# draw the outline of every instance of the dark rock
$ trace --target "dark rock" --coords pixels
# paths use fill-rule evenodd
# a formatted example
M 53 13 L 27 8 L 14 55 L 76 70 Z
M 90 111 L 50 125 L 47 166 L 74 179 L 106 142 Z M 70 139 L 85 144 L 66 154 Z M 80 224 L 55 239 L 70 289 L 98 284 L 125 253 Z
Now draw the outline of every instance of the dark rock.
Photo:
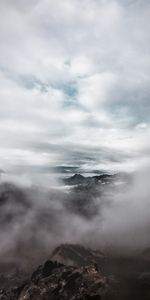
M 104 299 L 103 296 L 107 290 L 109 286 L 107 280 L 96 267 L 92 265 L 84 267 L 80 267 L 60 265 L 50 262 L 46 262 L 51 266 L 57 266 L 50 268 L 50 275 L 48 271 L 47 276 L 43 277 L 43 271 L 44 267 L 37 270 L 40 274 L 41 271 L 41 276 L 39 278 L 38 282 L 33 281 L 34 275 L 30 282 L 23 290 L 20 295 L 19 300 L 24 300 L 24 299 L 28 300 L 32 299 L 41 300 L 49 300 L 47 299 L 56 300 L 73 300 Z M 113 289 L 112 291 L 112 297 L 113 295 Z
M 64 181 L 65 184 L 70 185 L 82 184 L 86 182 L 87 182 L 86 178 L 83 176 L 79 174 L 76 174 L 68 178 L 65 178 Z
M 107 278 L 101 274 L 96 265 L 91 265 L 82 267 L 72 266 L 66 266 L 57 262 L 47 261 L 43 266 L 41 265 L 33 274 L 30 280 L 25 284 L 19 287 L 15 287 L 7 291 L 3 290 L 0 291 L 0 300 L 60 300 L 103 300 L 105 299 L 110 300 L 114 299 L 114 292 L 113 288 Z
M 94 250 L 87 248 L 84 247 L 80 245 L 74 244 L 62 244 L 54 250 L 50 258 L 52 259 L 50 260 L 56 261 L 60 263 L 62 263 L 66 265 L 85 266 L 91 264 L 95 264 L 95 268 L 97 265 L 101 265 L 105 258 L 105 255 L 99 250 Z

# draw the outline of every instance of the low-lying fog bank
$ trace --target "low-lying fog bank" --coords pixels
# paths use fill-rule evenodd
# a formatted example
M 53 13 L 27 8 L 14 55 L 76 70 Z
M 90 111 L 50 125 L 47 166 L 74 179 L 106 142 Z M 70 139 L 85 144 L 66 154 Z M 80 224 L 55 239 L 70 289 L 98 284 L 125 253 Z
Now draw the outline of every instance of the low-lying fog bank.
M 126 253 L 137 253 L 142 251 L 150 245 L 150 239 L 149 235 L 150 225 L 150 202 L 149 171 L 142 171 L 137 174 L 120 174 L 111 176 L 86 178 L 78 176 L 72 177 L 72 184 L 63 180 L 59 180 L 53 176 L 44 176 L 34 182 L 26 176 L 20 178 L 3 176 L 1 179 L 0 192 L 0 264 L 17 264 L 28 265 L 38 263 L 47 257 L 55 247 L 62 243 L 66 243 L 81 244 L 89 247 L 101 249 L 108 252 L 112 249 Z

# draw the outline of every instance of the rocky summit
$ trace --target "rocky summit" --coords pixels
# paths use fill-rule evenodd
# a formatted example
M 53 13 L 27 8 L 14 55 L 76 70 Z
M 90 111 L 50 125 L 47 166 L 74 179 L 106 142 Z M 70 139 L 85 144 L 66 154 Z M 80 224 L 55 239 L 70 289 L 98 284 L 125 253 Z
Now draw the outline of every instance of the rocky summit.
M 26 282 L 22 283 L 19 287 L 14 286 L 13 288 L 7 291 L 3 290 L 0 291 L 0 300 L 98 300 L 105 299 L 109 300 L 114 299 L 113 282 L 109 281 L 106 277 L 102 275 L 96 264 L 82 267 L 70 266 L 66 266 L 62 264 L 56 262 L 50 261 L 46 261 L 44 265 L 39 266 L 37 270 L 33 273 L 31 279 Z
M 96 264 L 100 266 L 103 262 L 105 259 L 105 255 L 99 250 L 94 250 L 87 248 L 83 247 L 82 245 L 70 244 L 63 244 L 59 246 L 52 252 L 51 259 L 51 260 L 56 261 L 60 263 L 62 263 L 66 265 L 85 266 L 91 264 Z
M 20 272 L 10 273 L 8 269 L 8 276 L 3 277 L 3 281 L 0 282 L 0 300 L 135 300 L 150 300 L 150 261 L 148 257 L 145 257 L 145 252 L 136 257 L 133 257 L 115 254 L 108 254 L 106 257 L 100 250 L 93 250 L 80 245 L 64 244 L 57 247 L 52 253 L 46 262 L 33 271 L 31 275 L 23 270 Z

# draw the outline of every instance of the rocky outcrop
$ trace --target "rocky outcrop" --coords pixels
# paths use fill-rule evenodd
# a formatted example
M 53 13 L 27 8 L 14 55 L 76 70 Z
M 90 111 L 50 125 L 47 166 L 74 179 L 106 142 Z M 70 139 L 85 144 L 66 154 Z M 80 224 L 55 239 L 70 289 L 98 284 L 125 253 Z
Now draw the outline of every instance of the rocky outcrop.
M 62 244 L 54 250 L 50 258 L 51 260 L 56 261 L 60 263 L 62 263 L 66 265 L 85 266 L 91 264 L 97 264 L 99 267 L 103 263 L 105 259 L 105 255 L 99 250 L 94 250 L 87 248 L 84 247 L 80 245 L 74 244 Z
M 23 271 L 21 272 L 17 271 L 13 273 L 8 272 L 8 276 L 4 275 L 0 282 L 0 300 L 93 300 L 142 300 L 150 300 L 150 261 L 141 255 L 135 256 L 126 256 L 116 253 L 104 255 L 100 250 L 94 250 L 86 248 L 80 245 L 66 244 L 62 244 L 54 250 L 48 261 L 38 267 L 31 276 Z
M 65 300 L 107 300 L 111 300 L 115 299 L 115 294 L 113 288 L 113 283 L 104 276 L 101 273 L 96 264 L 82 267 L 70 266 L 66 266 L 57 262 L 47 261 L 44 265 L 40 266 L 32 275 L 31 280 L 25 283 L 18 287 L 13 288 L 9 291 L 6 292 L 3 290 L 0 291 L 0 300 Z

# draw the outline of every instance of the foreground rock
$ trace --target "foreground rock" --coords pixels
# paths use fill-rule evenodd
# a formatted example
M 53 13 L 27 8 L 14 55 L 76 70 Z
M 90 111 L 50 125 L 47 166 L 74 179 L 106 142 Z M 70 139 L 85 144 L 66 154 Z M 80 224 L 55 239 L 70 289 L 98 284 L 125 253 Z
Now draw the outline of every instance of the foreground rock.
M 56 262 L 48 261 L 44 265 L 40 266 L 33 274 L 30 281 L 24 284 L 17 288 L 14 288 L 7 292 L 1 290 L 0 300 L 61 300 L 100 300 L 104 299 L 107 300 L 111 300 L 115 299 L 115 294 L 113 290 L 113 282 L 112 282 L 102 275 L 97 266 L 98 265 L 91 265 L 83 267 L 67 266 Z
M 25 270 L 12 272 L 9 271 L 1 273 L 0 288 L 0 300 L 91 300 L 135 300 L 150 300 L 150 268 L 149 249 L 148 249 L 137 256 L 122 255 L 118 253 L 107 253 L 107 256 L 103 254 L 100 250 L 94 250 L 86 248 L 80 245 L 70 244 L 62 244 L 54 250 L 48 261 L 44 264 L 40 266 L 33 273 L 30 277 L 30 272 L 26 273 Z

